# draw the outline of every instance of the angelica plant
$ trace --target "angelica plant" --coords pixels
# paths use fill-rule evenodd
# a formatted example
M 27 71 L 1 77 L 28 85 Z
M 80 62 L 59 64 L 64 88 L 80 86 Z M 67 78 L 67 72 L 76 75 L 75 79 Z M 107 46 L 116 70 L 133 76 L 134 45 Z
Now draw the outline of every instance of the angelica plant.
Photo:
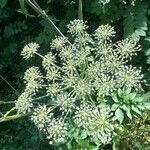
M 112 97 L 114 92 L 115 94 L 118 89 L 129 88 L 135 91 L 142 91 L 143 74 L 141 72 L 141 68 L 137 68 L 132 66 L 127 66 L 132 58 L 141 48 L 134 40 L 128 39 L 122 40 L 116 43 L 112 42 L 112 38 L 114 38 L 116 33 L 113 27 L 107 24 L 99 26 L 91 36 L 87 31 L 88 27 L 82 20 L 73 20 L 68 26 L 68 32 L 74 40 L 70 45 L 67 38 L 57 36 L 50 44 L 51 51 L 43 56 L 38 52 L 39 46 L 37 43 L 30 43 L 25 46 L 21 54 L 26 60 L 35 55 L 41 57 L 41 66 L 37 67 L 33 66 L 26 71 L 23 79 L 26 86 L 24 91 L 16 102 L 16 108 L 19 114 L 31 112 L 31 119 L 38 128 L 40 130 L 45 134 L 50 144 L 56 144 L 56 145 L 64 143 L 73 138 L 72 134 L 70 135 L 71 126 L 76 129 L 80 130 L 79 135 L 85 133 L 87 138 L 98 146 L 111 143 L 115 134 L 115 128 L 117 127 L 118 121 L 114 116 L 115 111 L 108 102 L 107 97 Z M 120 103 L 116 106 L 120 107 Z

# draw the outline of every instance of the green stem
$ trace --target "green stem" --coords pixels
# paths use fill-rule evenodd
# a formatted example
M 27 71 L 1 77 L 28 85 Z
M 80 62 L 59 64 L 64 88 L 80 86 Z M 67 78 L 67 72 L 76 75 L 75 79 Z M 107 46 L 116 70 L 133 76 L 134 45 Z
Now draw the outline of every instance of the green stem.
M 33 4 L 30 0 L 26 0 L 26 1 L 30 7 L 34 10 L 40 15 L 42 16 L 42 18 L 46 20 L 49 24 L 53 26 L 58 33 L 69 43 L 69 45 L 73 46 L 72 45 L 63 34 L 54 23 L 48 16 L 44 10 L 42 10 L 36 2 L 35 0 L 34 0 Z
M 34 53 L 43 59 L 49 59 L 36 52 Z M 60 67 L 55 64 L 53 64 L 55 67 L 63 72 L 65 71 Z
M 16 94 L 19 95 L 19 92 L 6 80 L 1 74 L 0 77 L 11 89 L 12 87 L 13 92 L 14 90 Z
M 83 4 L 82 0 L 79 0 L 79 3 L 78 8 L 79 6 L 78 11 L 78 18 L 81 20 L 83 20 Z
M 16 108 L 12 108 L 12 109 L 5 114 L 6 115 L 1 114 L 2 116 L 0 119 L 0 123 L 13 120 L 17 119 L 31 115 L 33 112 L 32 112 L 25 114 L 19 114 L 8 116 L 7 115 L 11 113 L 9 112 L 11 112 Z M 53 107 L 50 112 L 57 108 L 58 107 L 60 106 L 58 105 L 57 105 Z
M 32 99 L 33 100 L 37 100 L 50 96 L 48 95 L 49 94 L 45 95 Z
M 6 117 L 17 108 L 13 107 L 13 108 L 9 110 L 5 115 L 4 113 L 4 117 Z
M 24 117 L 25 117 L 31 114 L 32 113 L 27 113 L 29 114 L 20 114 L 9 116 L 4 117 L 0 118 L 0 123 L 13 120 L 18 119 Z
M 16 102 L 14 101 L 10 101 L 6 102 L 4 101 L 0 101 L 0 105 L 7 104 L 14 104 Z
M 0 112 L 0 115 L 3 117 L 4 116 L 3 113 Z

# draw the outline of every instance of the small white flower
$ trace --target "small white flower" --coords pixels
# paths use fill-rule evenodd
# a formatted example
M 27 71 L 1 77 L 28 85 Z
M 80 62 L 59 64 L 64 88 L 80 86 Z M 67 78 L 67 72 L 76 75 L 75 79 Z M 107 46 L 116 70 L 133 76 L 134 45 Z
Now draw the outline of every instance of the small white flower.
M 57 83 L 51 83 L 53 84 L 49 84 L 47 88 L 47 94 L 52 96 L 56 96 L 60 91 L 61 88 L 59 84 Z
M 93 108 L 92 114 L 91 118 L 92 118 L 89 124 L 89 135 L 93 141 L 94 143 L 94 139 L 96 139 L 100 140 L 102 144 L 106 144 L 110 143 L 112 139 L 112 135 L 114 131 L 114 127 L 112 123 L 111 122 L 112 120 L 110 119 L 111 115 L 111 109 L 107 106 L 102 104 L 100 105 L 95 108 Z
M 53 113 L 49 113 L 51 112 L 51 108 L 47 108 L 46 105 L 40 105 L 36 108 L 35 108 L 33 113 L 31 117 L 31 119 L 34 123 L 39 129 L 40 130 L 42 130 L 45 126 L 46 125 L 51 121 L 51 117 L 53 116 Z
M 59 70 L 55 67 L 54 66 L 47 69 L 46 77 L 48 81 L 54 81 L 60 78 L 60 74 Z
M 62 37 L 59 36 L 57 37 L 53 40 L 52 41 L 50 47 L 53 49 L 60 50 L 64 47 L 62 46 L 65 46 L 66 42 L 66 39 Z
M 33 56 L 38 50 L 40 46 L 38 45 L 40 44 L 34 43 L 30 43 L 28 44 L 24 47 L 22 53 L 21 51 L 21 56 L 22 54 L 23 58 L 28 59 L 28 58 L 33 57 Z
M 42 74 L 40 72 L 38 67 L 32 66 L 32 67 L 26 70 L 25 74 L 23 79 L 25 80 L 25 84 L 27 82 L 29 82 L 42 77 Z
M 24 114 L 31 111 L 32 106 L 33 108 L 32 100 L 31 96 L 26 93 L 22 93 L 19 97 L 15 104 L 15 106 L 17 110 L 18 113 L 23 113 Z
M 75 106 L 75 98 L 74 98 L 70 96 L 68 96 L 70 95 L 66 93 L 62 93 L 57 96 L 57 101 L 55 102 L 59 105 L 60 109 L 61 110 L 65 112 L 72 111 L 72 110 Z
M 76 107 L 75 114 L 73 118 L 74 118 L 74 120 L 75 124 L 79 127 L 82 127 L 86 129 L 88 126 L 89 128 L 89 124 L 92 118 L 92 111 L 93 107 L 87 104 L 84 103 L 82 104 L 78 107 Z
M 49 144 L 61 144 L 65 142 L 66 142 L 67 137 L 68 133 L 67 124 L 63 122 L 61 118 L 56 118 L 58 119 L 52 118 L 51 122 L 49 124 L 46 129 L 47 137 L 48 140 L 49 138 Z
M 118 85 L 120 85 L 120 87 L 124 87 L 122 86 L 129 88 L 134 88 L 136 90 L 141 89 L 141 84 L 144 76 L 143 75 L 142 73 L 141 75 L 141 70 L 136 68 L 137 67 L 127 66 L 122 66 L 122 69 L 121 67 L 119 71 L 118 69 L 117 76 Z
M 94 33 L 95 38 L 99 41 L 108 40 L 110 40 L 110 38 L 115 36 L 116 32 L 115 33 L 114 28 L 107 24 L 108 25 L 102 25 L 98 27 L 99 28 L 95 30 L 95 35 Z
M 94 84 L 96 90 L 98 90 L 98 95 L 100 96 L 109 95 L 114 91 L 116 90 L 116 83 L 114 79 L 110 76 L 109 75 L 101 74 L 101 76 L 100 77 L 95 79 Z
M 65 60 L 72 59 L 74 55 L 73 51 L 71 46 L 65 46 L 64 48 L 63 46 L 59 54 L 59 55 L 62 60 Z
M 86 32 L 84 31 L 88 28 L 83 21 L 84 20 L 80 20 L 78 19 L 76 20 L 71 21 L 69 25 L 67 26 L 68 28 L 68 32 L 72 34 L 74 36 L 80 35 Z
M 77 96 L 81 96 L 81 97 L 89 94 L 90 95 L 93 89 L 92 88 L 91 83 L 85 80 L 86 79 L 77 78 L 75 83 L 73 87 L 73 89 Z
M 41 87 L 42 89 L 43 78 L 42 80 L 42 75 L 39 70 L 38 67 L 34 67 L 34 66 L 30 68 L 26 71 L 23 79 L 25 80 L 26 85 L 25 92 L 29 94 L 35 94 Z
M 141 50 L 141 47 L 139 45 L 138 46 L 136 42 L 129 38 L 125 39 L 121 41 L 118 41 L 116 44 L 116 51 L 120 56 L 123 60 L 123 58 L 127 58 L 132 59 L 130 58 L 134 55 L 137 55 L 137 52 Z
M 43 59 L 42 64 L 44 68 L 49 69 L 51 67 L 52 67 L 55 62 L 55 56 L 50 52 L 46 55 L 45 56 Z

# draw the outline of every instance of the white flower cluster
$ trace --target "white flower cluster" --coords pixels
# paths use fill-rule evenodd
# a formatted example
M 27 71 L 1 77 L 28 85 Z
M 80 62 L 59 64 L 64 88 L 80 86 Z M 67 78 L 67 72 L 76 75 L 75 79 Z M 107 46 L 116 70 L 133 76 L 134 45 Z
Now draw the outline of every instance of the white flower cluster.
M 116 51 L 120 56 L 122 59 L 127 58 L 131 58 L 131 56 L 136 55 L 137 55 L 137 51 L 140 51 L 141 49 L 141 47 L 139 46 L 137 46 L 136 42 L 129 38 L 130 39 L 127 39 L 117 42 L 116 47 Z
M 28 44 L 24 47 L 22 53 L 21 51 L 21 56 L 22 54 L 23 58 L 28 59 L 28 58 L 33 57 L 33 56 L 38 50 L 40 46 L 38 45 L 40 44 L 34 43 L 30 43 Z
M 52 67 L 55 62 L 55 56 L 50 52 L 46 55 L 45 56 L 43 59 L 43 62 L 42 63 L 43 67 L 47 69 L 48 71 L 51 67 L 51 65 Z
M 43 130 L 46 125 L 51 121 L 51 116 L 52 118 L 53 113 L 49 113 L 51 112 L 51 108 L 48 107 L 47 109 L 46 105 L 40 105 L 36 108 L 35 108 L 33 113 L 31 117 L 31 119 L 39 129 L 39 130 Z
M 77 36 L 83 34 L 84 34 L 85 30 L 88 28 L 83 21 L 84 20 L 77 20 L 79 19 L 71 21 L 69 25 L 67 26 L 68 28 L 68 32 L 75 36 Z
M 25 93 L 28 94 L 26 93 L 30 94 L 34 94 L 32 95 L 36 94 L 37 91 L 41 88 L 42 88 L 42 85 L 41 85 L 43 82 L 42 75 L 39 70 L 38 67 L 34 67 L 34 66 L 26 70 L 25 74 L 23 79 L 24 79 L 26 84 Z
M 34 67 L 34 66 L 26 70 L 23 80 L 24 78 L 25 82 L 25 83 L 29 82 L 36 79 L 36 78 L 40 78 L 42 76 L 40 72 L 38 67 Z
M 99 28 L 95 30 L 95 35 L 94 35 L 97 40 L 101 42 L 101 41 L 105 40 L 109 40 L 110 38 L 115 36 L 116 32 L 115 33 L 114 28 L 107 24 L 108 25 L 102 25 L 98 27 Z
M 23 93 L 19 96 L 19 97 L 15 104 L 16 109 L 18 113 L 26 114 L 27 112 L 31 112 L 30 111 L 33 106 L 32 102 L 32 98 L 29 94 Z
M 59 36 L 57 37 L 53 40 L 52 41 L 50 47 L 53 49 L 55 49 L 60 50 L 64 45 L 65 47 L 66 42 L 67 43 L 65 38 Z
M 82 127 L 86 129 L 89 125 L 90 120 L 91 122 L 92 117 L 92 113 L 93 107 L 84 103 L 79 106 L 81 107 L 76 107 L 75 115 L 74 116 L 74 120 L 75 124 L 79 127 Z
M 49 144 L 61 144 L 65 142 L 66 142 L 67 138 L 68 132 L 67 124 L 62 121 L 63 120 L 59 118 L 55 119 L 57 118 L 53 118 L 47 127 L 45 131 L 47 135 L 47 137 L 49 140 Z
M 75 98 L 71 97 L 68 93 L 60 93 L 62 94 L 58 94 L 57 97 L 57 102 L 56 100 L 57 105 L 59 105 L 61 111 L 68 112 L 72 111 L 75 107 L 75 103 L 74 105 L 75 101 Z
M 111 117 L 111 112 L 110 108 L 105 106 L 105 105 L 96 106 L 92 106 L 84 103 L 85 104 L 81 104 L 80 107 L 77 107 L 75 112 L 74 121 L 77 126 L 83 128 L 83 130 L 87 130 L 86 131 L 91 138 L 91 139 L 93 142 L 99 140 L 100 140 L 100 143 L 105 144 L 107 144 L 111 142 L 113 133 L 114 132 L 114 128 L 113 124 L 112 124 L 110 119 L 112 116 Z
M 118 90 L 118 88 L 123 88 L 125 87 L 135 89 L 133 90 L 141 89 L 141 84 L 143 81 L 143 76 L 141 73 L 141 69 L 137 69 L 136 67 L 129 66 L 131 58 L 134 55 L 141 49 L 136 43 L 130 39 L 123 40 L 114 44 L 111 39 L 115 36 L 114 28 L 109 25 L 102 25 L 96 29 L 94 35 L 89 35 L 86 31 L 87 27 L 82 20 L 73 20 L 68 26 L 68 31 L 74 39 L 74 43 L 70 45 L 63 37 L 56 37 L 50 44 L 52 51 L 44 56 L 37 53 L 38 45 L 36 46 L 30 51 L 31 46 L 27 45 L 22 53 L 25 59 L 32 56 L 35 53 L 42 58 L 42 66 L 43 74 L 40 72 L 38 67 L 30 67 L 25 73 L 24 79 L 26 85 L 24 93 L 20 96 L 16 102 L 16 108 L 20 114 L 21 113 L 33 112 L 31 119 L 39 129 L 45 132 L 51 144 L 56 144 L 65 142 L 68 133 L 67 124 L 70 120 L 66 121 L 70 117 L 76 125 L 76 127 L 82 130 L 88 130 L 88 135 L 92 141 L 98 140 L 105 145 L 111 141 L 114 128 L 110 108 L 101 105 L 97 106 L 103 102 L 104 102 L 105 97 L 110 95 Z M 63 119 L 56 118 L 59 114 Z M 42 101 L 43 105 L 38 105 Z M 59 62 L 55 61 L 59 59 Z M 98 94 L 99 98 L 96 98 Z
M 126 87 L 130 88 L 135 87 L 135 90 L 141 89 L 141 85 L 140 82 L 143 78 L 144 77 L 141 73 L 140 75 L 141 71 L 141 69 L 137 70 L 135 67 L 129 66 L 125 66 L 121 68 L 117 73 L 117 78 L 119 81 L 121 87 L 124 85 L 129 85 Z M 143 81 L 144 83 L 144 80 Z

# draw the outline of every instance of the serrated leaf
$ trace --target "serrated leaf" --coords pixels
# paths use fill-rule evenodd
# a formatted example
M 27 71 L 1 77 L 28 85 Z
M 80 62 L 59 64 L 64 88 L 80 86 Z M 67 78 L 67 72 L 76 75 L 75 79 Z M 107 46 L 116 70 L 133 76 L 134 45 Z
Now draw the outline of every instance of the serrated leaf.
M 140 103 L 144 101 L 144 97 L 137 97 L 135 98 L 135 102 L 136 102 Z
M 140 29 L 136 29 L 135 32 L 140 36 L 146 36 L 146 32 L 144 30 Z
M 146 102 L 143 104 L 146 109 L 150 109 L 150 103 L 148 102 Z
M 114 112 L 119 106 L 119 104 L 113 104 L 111 108 Z
M 150 42 L 150 37 L 147 37 L 144 39 Z
M 81 133 L 80 137 L 81 139 L 85 139 L 88 135 L 86 131 L 84 129 Z
M 127 95 L 131 93 L 131 88 L 127 88 L 124 93 L 126 94 L 124 95 Z
M 124 38 L 126 38 L 133 34 L 134 32 L 134 18 L 130 13 L 129 15 L 127 15 L 126 19 L 125 17 L 123 24 L 124 22 Z
M 137 42 L 140 40 L 140 37 L 138 33 L 134 32 L 130 37 L 131 38 Z
M 90 144 L 89 144 L 88 140 L 78 139 L 76 141 L 82 148 L 86 148 L 89 147 Z
M 146 56 L 150 55 L 150 48 L 145 52 Z
M 136 95 L 136 93 L 132 93 L 130 94 L 129 95 L 129 99 L 131 100 L 135 99 Z
M 123 105 L 122 107 L 124 111 L 125 111 L 128 118 L 132 119 L 131 110 L 130 106 Z
M 119 108 L 115 111 L 115 115 L 119 122 L 122 123 L 124 119 L 124 115 L 123 111 Z
M 119 102 L 119 101 L 116 95 L 115 94 L 112 98 L 114 102 L 117 102 L 115 103 Z
M 136 107 L 132 105 L 131 107 L 132 111 L 133 111 L 138 114 L 141 115 L 142 115 L 141 111 Z
M 122 97 L 122 90 L 120 89 L 118 89 L 118 96 L 121 97 Z
M 140 110 L 144 110 L 146 108 L 144 104 L 142 105 L 137 105 L 137 106 Z

